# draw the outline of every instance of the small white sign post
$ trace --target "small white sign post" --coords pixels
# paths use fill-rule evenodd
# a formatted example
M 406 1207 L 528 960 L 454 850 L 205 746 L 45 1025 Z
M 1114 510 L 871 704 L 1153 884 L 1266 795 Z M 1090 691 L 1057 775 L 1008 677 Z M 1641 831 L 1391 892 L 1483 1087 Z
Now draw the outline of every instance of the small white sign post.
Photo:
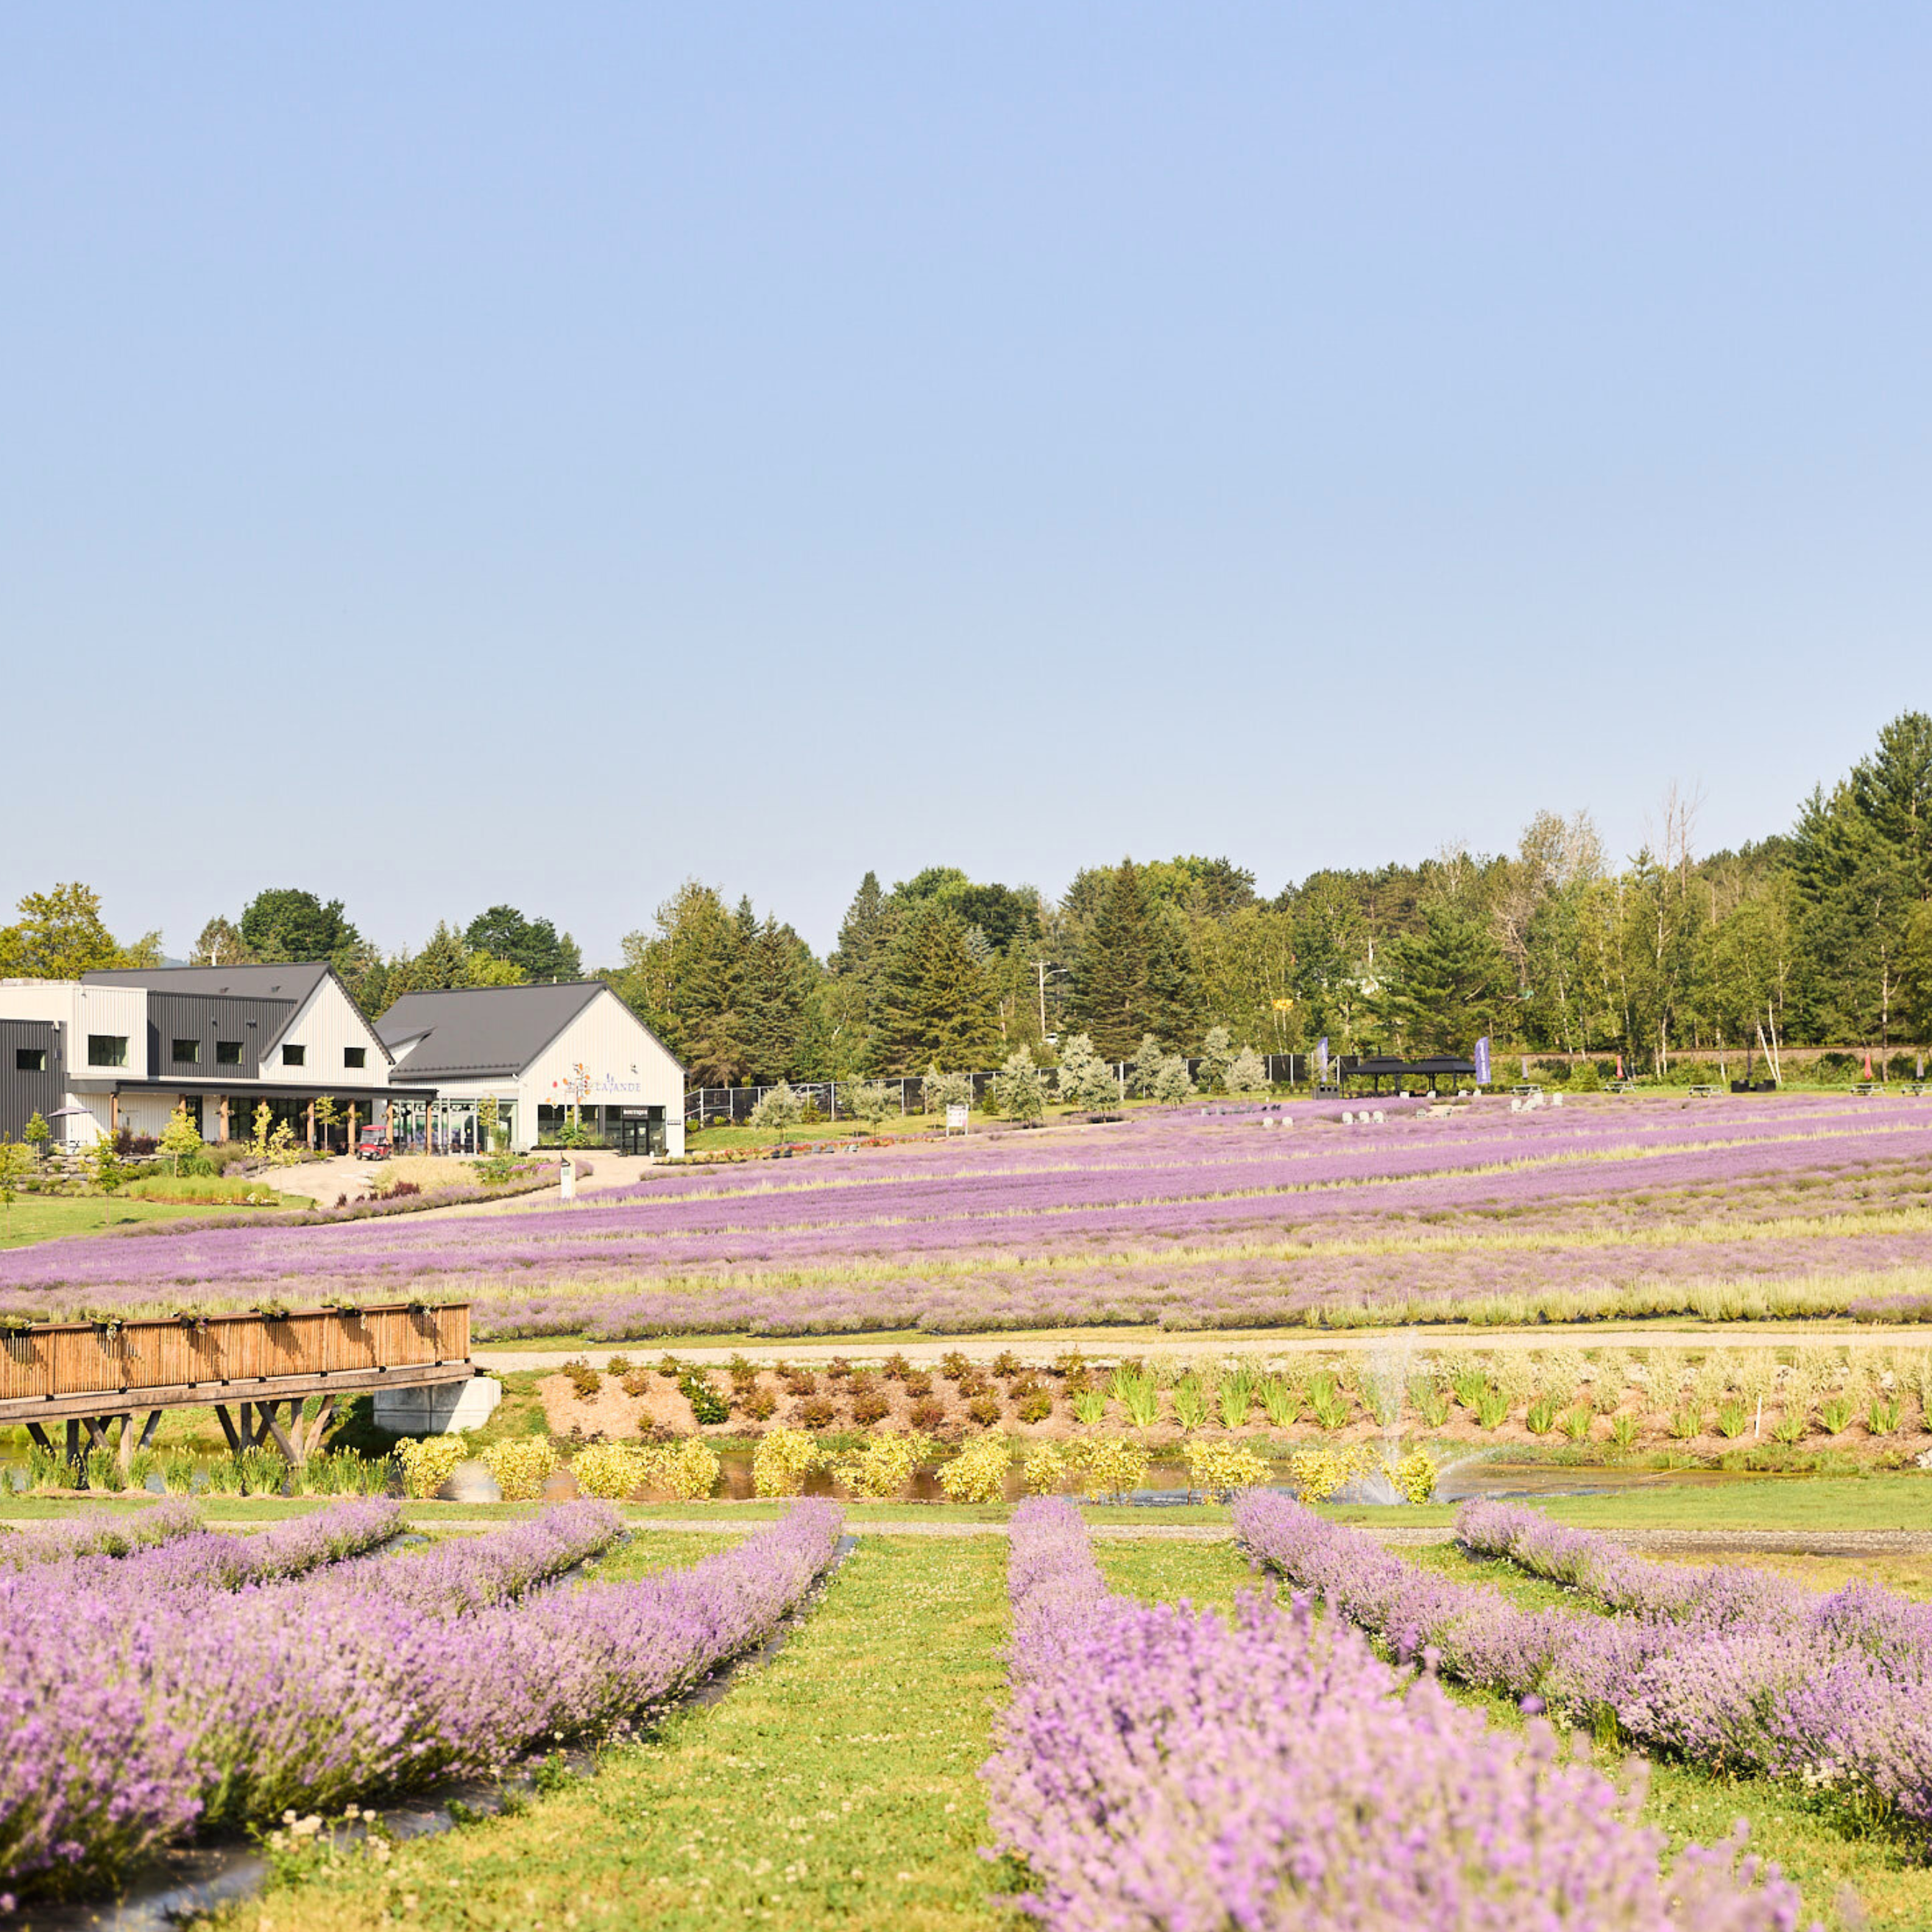
M 567 1201 L 574 1199 L 576 1188 L 576 1172 L 573 1158 L 567 1153 L 562 1156 L 560 1164 L 560 1198 Z
M 968 1105 L 950 1102 L 946 1108 L 945 1133 L 949 1136 L 956 1132 L 963 1134 L 969 1133 L 970 1109 Z

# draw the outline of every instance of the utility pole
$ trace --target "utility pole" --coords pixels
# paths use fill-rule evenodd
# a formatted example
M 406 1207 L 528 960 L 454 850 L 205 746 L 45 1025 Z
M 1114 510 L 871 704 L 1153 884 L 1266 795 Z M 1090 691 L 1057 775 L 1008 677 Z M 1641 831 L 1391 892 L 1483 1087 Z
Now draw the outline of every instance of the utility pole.
M 1038 1006 L 1041 1037 L 1043 1043 L 1047 1038 L 1048 1030 L 1045 996 L 1046 982 L 1049 973 L 1065 976 L 1068 970 L 1044 959 L 1037 958 L 1032 962 L 1035 966 L 1038 980 L 1039 997 Z

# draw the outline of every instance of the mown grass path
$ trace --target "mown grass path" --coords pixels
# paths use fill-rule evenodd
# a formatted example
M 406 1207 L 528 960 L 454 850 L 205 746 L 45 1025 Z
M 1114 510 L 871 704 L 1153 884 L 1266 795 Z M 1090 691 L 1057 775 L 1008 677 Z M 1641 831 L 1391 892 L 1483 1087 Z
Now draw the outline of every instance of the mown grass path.
M 742 1674 L 717 1705 L 676 1716 L 651 1742 L 607 1752 L 599 1773 L 538 1797 L 520 1814 L 395 1848 L 386 1858 L 358 1848 L 332 1859 L 326 1852 L 222 1922 L 274 1932 L 392 1925 L 555 1932 L 555 1928 L 755 1925 L 794 1929 L 890 1925 L 920 1932 L 982 1932 L 1013 1922 L 992 1902 L 999 1875 L 978 1852 L 987 1832 L 977 1769 L 988 1753 L 994 1703 L 1004 1693 L 1006 1546 L 1003 1538 L 937 1543 L 868 1534 L 832 1581 L 824 1599 L 770 1665 Z

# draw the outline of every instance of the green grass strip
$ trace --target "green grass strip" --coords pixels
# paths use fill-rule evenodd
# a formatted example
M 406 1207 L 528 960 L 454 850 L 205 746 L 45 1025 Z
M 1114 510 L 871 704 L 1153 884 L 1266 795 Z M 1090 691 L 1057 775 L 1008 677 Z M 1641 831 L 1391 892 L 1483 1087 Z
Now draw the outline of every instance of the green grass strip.
M 227 1916 L 226 1924 L 289 1932 L 403 1924 L 439 1932 L 482 1928 L 698 1928 L 730 1924 L 796 1929 L 872 1926 L 979 1932 L 1012 1922 L 989 1902 L 999 1876 L 977 1852 L 987 1834 L 977 1768 L 988 1753 L 994 1700 L 1003 1692 L 1006 1621 L 1004 1539 L 915 1541 L 868 1536 L 833 1580 L 824 1599 L 770 1665 L 742 1674 L 717 1706 L 674 1717 L 652 1741 L 606 1752 L 598 1773 L 537 1796 L 524 1811 L 389 1850 L 316 1848 L 284 1862 L 267 1896 Z M 676 1540 L 662 1534 L 650 1540 L 658 1556 Z

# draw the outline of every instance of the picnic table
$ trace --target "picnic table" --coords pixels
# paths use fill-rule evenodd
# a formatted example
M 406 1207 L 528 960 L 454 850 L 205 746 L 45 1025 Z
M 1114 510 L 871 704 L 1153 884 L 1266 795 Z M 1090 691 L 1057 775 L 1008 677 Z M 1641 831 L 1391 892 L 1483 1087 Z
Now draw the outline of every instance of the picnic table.
M 1879 1091 L 1877 1083 L 1872 1082 L 1860 1082 L 1854 1084 L 1852 1090 L 1855 1095 L 1863 1097 L 1872 1097 Z
M 1702 1098 L 1718 1097 L 1721 1090 L 1717 1084 L 1702 1083 L 1694 1084 L 1688 1090 L 1692 1096 Z

